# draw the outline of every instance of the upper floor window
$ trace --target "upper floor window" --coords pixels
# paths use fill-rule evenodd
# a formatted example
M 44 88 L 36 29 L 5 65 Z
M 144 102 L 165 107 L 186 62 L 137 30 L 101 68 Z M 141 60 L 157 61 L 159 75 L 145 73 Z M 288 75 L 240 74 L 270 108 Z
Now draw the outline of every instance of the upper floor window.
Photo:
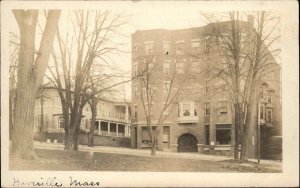
M 171 47 L 171 42 L 169 41 L 163 41 L 163 53 L 164 55 L 168 55 L 170 53 Z
M 192 41 L 191 39 L 192 47 L 193 52 L 198 52 L 200 49 L 200 39 L 193 39 Z
M 205 53 L 210 53 L 210 44 L 209 37 L 206 37 L 205 40 L 204 49 Z
M 196 116 L 198 115 L 197 106 L 195 102 L 182 102 L 178 103 L 178 117 L 189 116 Z
M 267 103 L 271 103 L 272 102 L 272 98 L 269 94 L 267 97 Z
M 184 41 L 176 41 L 176 55 L 183 55 L 184 54 L 183 49 L 183 47 Z
M 209 80 L 207 78 L 205 81 L 205 93 L 208 93 L 209 91 Z
M 222 115 L 226 115 L 227 113 L 227 101 L 220 101 L 219 104 L 220 114 Z
M 137 110 L 138 112 L 137 106 L 136 104 L 134 107 L 134 118 L 137 118 L 138 117 L 138 113 Z
M 153 41 L 146 41 L 145 44 L 145 54 L 148 55 L 152 55 L 153 53 Z
M 199 73 L 200 71 L 200 63 L 198 62 L 192 62 L 191 65 L 191 71 L 194 72 Z
M 179 73 L 184 73 L 184 64 L 182 63 L 176 63 L 176 72 Z
M 205 115 L 208 116 L 210 115 L 210 104 L 211 103 L 207 102 L 205 104 Z
M 197 116 L 198 114 L 198 105 L 196 103 L 194 106 L 194 116 Z
M 170 90 L 170 87 L 171 81 L 164 81 L 164 89 L 167 94 Z
M 190 116 L 190 104 L 183 104 L 183 116 Z
M 166 74 L 170 72 L 170 63 L 166 63 L 166 61 L 163 65 L 163 73 L 167 73 Z

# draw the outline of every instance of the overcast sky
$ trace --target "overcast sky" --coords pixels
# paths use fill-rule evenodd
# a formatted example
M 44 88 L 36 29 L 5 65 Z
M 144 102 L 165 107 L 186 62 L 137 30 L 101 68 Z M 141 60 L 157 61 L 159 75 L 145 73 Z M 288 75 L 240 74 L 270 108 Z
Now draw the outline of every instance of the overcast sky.
M 202 26 L 206 24 L 200 13 L 202 11 L 216 11 L 220 10 L 224 11 L 224 3 L 213 4 L 208 4 L 196 2 L 189 2 L 185 1 L 179 2 L 159 1 L 151 2 L 130 2 L 119 2 L 115 3 L 107 2 L 103 2 L 99 3 L 94 6 L 83 4 L 71 4 L 74 6 L 62 6 L 55 4 L 55 7 L 63 8 L 63 12 L 59 22 L 62 22 L 66 17 L 66 7 L 68 7 L 68 10 L 83 8 L 96 9 L 104 10 L 108 9 L 117 12 L 123 12 L 128 22 L 122 29 L 122 34 L 126 35 L 119 41 L 125 45 L 123 49 L 129 52 L 131 51 L 131 36 L 136 30 L 159 29 L 157 28 L 166 29 L 178 29 Z M 130 72 L 131 64 L 131 53 L 122 53 L 122 54 L 111 57 L 119 67 L 126 72 Z M 18 32 L 18 28 L 13 15 L 10 10 L 10 18 L 9 31 Z M 126 90 L 125 98 L 130 98 L 130 88 L 128 84 L 123 90 Z M 40 43 L 38 39 L 36 43 Z M 231 7 L 234 8 L 233 4 Z

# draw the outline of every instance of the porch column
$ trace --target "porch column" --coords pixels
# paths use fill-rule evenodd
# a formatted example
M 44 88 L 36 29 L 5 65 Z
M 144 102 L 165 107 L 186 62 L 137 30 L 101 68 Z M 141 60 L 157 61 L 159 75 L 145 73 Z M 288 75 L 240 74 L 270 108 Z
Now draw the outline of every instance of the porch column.
M 116 124 L 116 136 L 118 136 L 118 124 Z
M 108 120 L 108 136 L 110 136 L 110 122 Z
M 128 129 L 127 131 L 128 128 L 126 123 L 125 126 L 125 136 L 127 136 L 128 132 L 127 134 Z

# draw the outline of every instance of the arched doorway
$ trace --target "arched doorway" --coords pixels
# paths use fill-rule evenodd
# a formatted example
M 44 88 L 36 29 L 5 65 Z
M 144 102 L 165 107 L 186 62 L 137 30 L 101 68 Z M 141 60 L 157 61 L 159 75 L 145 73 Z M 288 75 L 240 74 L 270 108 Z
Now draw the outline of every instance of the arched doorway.
M 189 133 L 186 133 L 182 135 L 178 138 L 178 152 L 198 152 L 197 141 L 196 137 L 193 135 Z

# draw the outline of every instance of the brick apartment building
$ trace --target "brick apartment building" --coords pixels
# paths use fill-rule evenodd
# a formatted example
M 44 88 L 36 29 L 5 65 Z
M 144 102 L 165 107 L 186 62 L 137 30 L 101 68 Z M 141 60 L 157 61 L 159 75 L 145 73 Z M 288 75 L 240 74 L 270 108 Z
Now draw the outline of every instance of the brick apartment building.
M 170 111 L 166 120 L 158 137 L 158 149 L 161 150 L 177 152 L 195 152 L 221 154 L 231 155 L 233 137 L 231 105 L 228 96 L 227 92 L 213 92 L 218 85 L 217 79 L 211 79 L 211 75 L 206 71 L 215 65 L 219 58 L 215 50 L 211 45 L 212 40 L 209 36 L 209 25 L 197 28 L 170 30 L 161 29 L 147 30 L 138 30 L 132 36 L 132 76 L 136 75 L 143 62 L 151 55 L 153 63 L 159 67 L 159 80 L 155 82 L 155 90 L 153 106 L 154 112 L 152 121 L 157 120 L 159 114 L 155 114 L 155 108 L 159 109 L 164 101 L 161 96 L 163 96 L 163 85 L 167 76 L 171 70 L 175 70 L 178 75 L 185 76 L 187 68 L 196 76 L 185 84 L 182 93 L 182 97 L 177 102 L 176 109 Z M 253 117 L 257 121 L 252 121 L 249 140 L 249 151 L 250 157 L 255 157 L 257 150 L 257 126 L 258 112 L 260 115 L 262 150 L 266 150 L 267 145 L 263 144 L 267 137 L 274 135 L 281 135 L 281 130 L 280 71 L 276 71 L 269 75 L 276 81 L 262 83 L 263 96 L 259 107 L 260 111 L 253 113 Z M 148 136 L 145 119 L 139 92 L 142 88 L 136 79 L 132 83 L 132 122 L 131 147 L 140 149 L 150 147 L 150 137 Z M 276 63 L 274 59 L 269 61 Z

